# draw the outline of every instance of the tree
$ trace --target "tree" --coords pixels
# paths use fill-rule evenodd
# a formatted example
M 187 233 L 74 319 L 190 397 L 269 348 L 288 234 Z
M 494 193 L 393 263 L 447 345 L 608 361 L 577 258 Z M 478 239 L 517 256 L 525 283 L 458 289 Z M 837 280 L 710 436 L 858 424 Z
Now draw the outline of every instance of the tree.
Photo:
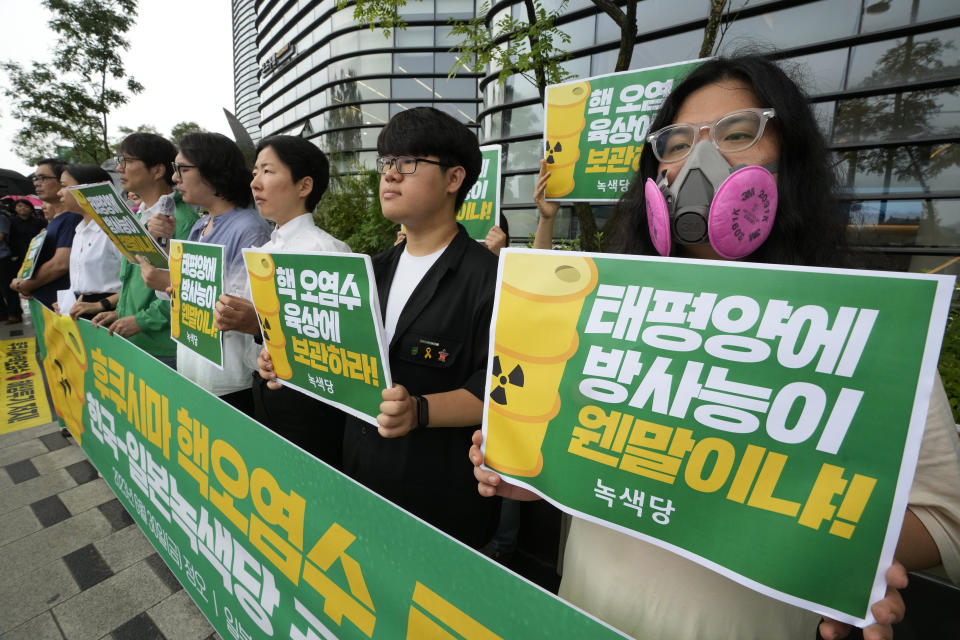
M 314 219 L 320 227 L 348 244 L 354 252 L 375 254 L 392 246 L 396 236 L 396 224 L 383 217 L 378 195 L 380 176 L 375 170 L 356 167 L 357 174 L 341 174 L 332 166 L 329 188 L 324 194 L 314 214 Z
M 2 65 L 10 80 L 10 87 L 3 91 L 12 101 L 11 114 L 25 125 L 14 136 L 18 155 L 29 162 L 50 154 L 50 149 L 71 145 L 73 160 L 100 163 L 113 154 L 109 140 L 108 115 L 112 109 L 126 103 L 129 95 L 141 92 L 144 87 L 126 74 L 120 54 L 130 46 L 124 36 L 134 24 L 137 10 L 137 0 L 43 0 L 43 5 L 54 14 L 48 24 L 58 36 L 52 63 L 33 62 L 29 70 L 9 60 Z M 122 83 L 123 91 L 114 88 Z
M 183 121 L 174 125 L 171 130 L 170 137 L 171 141 L 177 144 L 181 136 L 188 133 L 205 131 L 198 123 L 191 121 Z
M 115 155 L 119 153 L 121 142 L 128 136 L 134 133 L 150 133 L 159 135 L 159 131 L 152 125 L 148 124 L 142 124 L 134 128 L 128 127 L 122 125 L 118 127 L 118 134 L 114 139 L 111 145 L 111 155 Z

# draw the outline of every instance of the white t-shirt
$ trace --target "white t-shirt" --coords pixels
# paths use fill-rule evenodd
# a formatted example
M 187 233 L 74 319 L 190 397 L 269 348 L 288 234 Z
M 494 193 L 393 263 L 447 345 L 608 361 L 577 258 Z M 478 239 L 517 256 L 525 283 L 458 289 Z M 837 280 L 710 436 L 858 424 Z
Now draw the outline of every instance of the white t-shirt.
M 444 247 L 430 254 L 418 257 L 412 256 L 405 247 L 400 257 L 390 290 L 387 303 L 384 326 L 386 343 L 390 344 L 402 311 L 410 297 L 425 275 L 447 247 Z
M 120 276 L 122 257 L 118 249 L 95 221 L 89 219 L 80 222 L 76 228 L 70 256 L 70 289 L 76 294 L 111 293 L 119 291 L 121 287 Z

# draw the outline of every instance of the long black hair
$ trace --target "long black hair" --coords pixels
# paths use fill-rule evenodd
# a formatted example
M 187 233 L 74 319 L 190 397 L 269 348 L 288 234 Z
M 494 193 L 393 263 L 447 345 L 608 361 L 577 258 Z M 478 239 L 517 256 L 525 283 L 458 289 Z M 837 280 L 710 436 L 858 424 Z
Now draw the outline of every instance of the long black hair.
M 845 262 L 845 244 L 846 214 L 834 196 L 836 180 L 827 148 L 805 95 L 780 67 L 763 55 L 751 54 L 709 60 L 694 70 L 675 88 L 664 102 L 649 130 L 654 131 L 673 123 L 681 106 L 692 93 L 705 86 L 724 80 L 739 80 L 749 84 L 762 107 L 773 107 L 777 116 L 767 126 L 774 125 L 780 141 L 778 180 L 779 205 L 773 229 L 769 237 L 746 261 L 816 266 L 842 266 Z M 615 225 L 610 250 L 620 253 L 657 255 L 650 238 L 646 215 L 644 184 L 648 178 L 656 178 L 658 163 L 649 145 L 644 145 L 637 174 L 630 187 L 617 204 Z
M 205 182 L 214 188 L 216 194 L 237 207 L 249 207 L 252 201 L 250 186 L 252 174 L 246 163 L 244 156 L 237 144 L 222 134 L 207 132 L 190 132 L 181 136 L 178 142 L 180 152 L 189 162 L 194 164 Z

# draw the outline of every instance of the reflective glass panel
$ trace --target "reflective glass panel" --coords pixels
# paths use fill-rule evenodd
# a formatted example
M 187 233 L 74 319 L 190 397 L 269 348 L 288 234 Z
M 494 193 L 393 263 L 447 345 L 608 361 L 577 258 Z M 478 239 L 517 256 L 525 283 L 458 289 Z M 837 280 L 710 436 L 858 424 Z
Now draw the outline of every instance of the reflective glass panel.
M 506 157 L 505 170 L 535 169 L 539 169 L 539 161 L 543 156 L 543 144 L 541 140 L 529 140 L 531 141 L 513 142 L 506 145 Z
M 782 48 L 811 44 L 855 34 L 857 30 L 860 5 L 854 2 L 838 2 L 831 0 L 821 1 L 732 21 L 718 50 L 722 53 L 730 53 L 742 47 L 767 44 Z
M 507 110 L 504 112 L 503 125 L 503 136 L 506 137 L 541 132 L 543 128 L 543 108 L 542 104 L 536 104 Z
M 955 144 L 907 146 L 839 152 L 837 156 L 843 191 L 854 195 L 887 193 L 927 195 L 947 191 L 955 191 L 960 183 L 960 145 Z
M 844 100 L 837 101 L 833 125 L 833 143 L 849 143 L 906 139 L 918 139 L 960 134 L 960 87 L 944 88 Z
M 953 28 L 904 38 L 860 45 L 852 48 L 847 83 L 848 88 L 862 88 L 900 85 L 921 79 L 925 81 L 951 77 L 960 78 L 960 47 L 955 46 L 960 40 L 960 28 Z

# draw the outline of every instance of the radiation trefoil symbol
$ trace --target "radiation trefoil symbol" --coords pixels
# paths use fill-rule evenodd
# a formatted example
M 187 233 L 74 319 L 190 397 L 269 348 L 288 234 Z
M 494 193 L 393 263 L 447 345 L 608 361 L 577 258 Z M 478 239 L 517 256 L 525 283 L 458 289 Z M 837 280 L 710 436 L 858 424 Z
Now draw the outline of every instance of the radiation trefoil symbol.
M 563 150 L 560 142 L 557 142 L 552 148 L 548 140 L 545 144 L 547 155 L 547 160 L 546 160 L 548 164 L 554 164 L 555 162 L 553 153 L 559 153 Z
M 520 365 L 516 365 L 510 373 L 506 375 L 503 374 L 499 356 L 494 356 L 492 375 L 497 378 L 498 386 L 491 391 L 490 398 L 499 405 L 507 405 L 506 386 L 511 385 L 518 387 L 524 387 L 524 375 Z

